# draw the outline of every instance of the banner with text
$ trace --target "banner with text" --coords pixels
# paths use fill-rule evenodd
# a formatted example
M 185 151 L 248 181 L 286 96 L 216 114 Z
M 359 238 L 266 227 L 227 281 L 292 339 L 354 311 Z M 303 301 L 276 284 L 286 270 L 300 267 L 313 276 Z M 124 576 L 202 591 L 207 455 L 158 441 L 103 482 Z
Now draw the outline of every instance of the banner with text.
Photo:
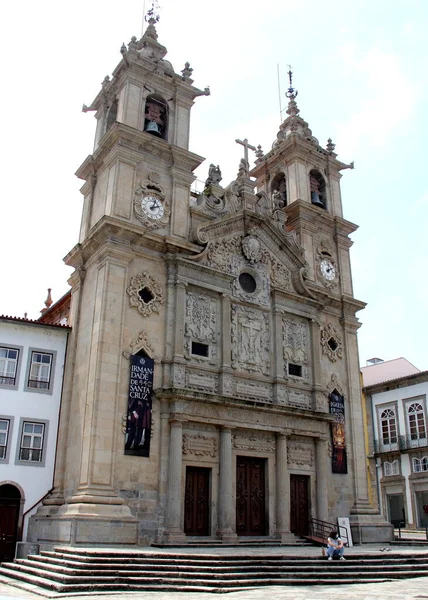
M 345 425 L 345 412 L 344 397 L 335 390 L 329 395 L 330 407 L 330 414 L 335 416 L 335 421 L 331 423 L 332 439 L 332 473 L 347 474 L 347 461 L 346 448 Z
M 132 355 L 130 361 L 130 373 L 128 403 L 127 421 L 125 443 L 125 454 L 138 456 L 149 457 L 150 453 L 152 399 L 154 364 L 154 360 L 146 356 Z

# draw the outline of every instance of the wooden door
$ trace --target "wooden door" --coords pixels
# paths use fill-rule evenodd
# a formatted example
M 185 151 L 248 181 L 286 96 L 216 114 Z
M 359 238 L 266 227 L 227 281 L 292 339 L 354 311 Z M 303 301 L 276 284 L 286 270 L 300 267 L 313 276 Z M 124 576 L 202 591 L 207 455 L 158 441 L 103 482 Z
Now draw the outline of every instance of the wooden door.
M 308 534 L 309 510 L 309 476 L 301 475 L 290 475 L 290 529 L 296 536 L 303 536 Z
M 186 467 L 185 505 L 184 531 L 186 535 L 199 536 L 209 536 L 209 487 L 210 473 L 211 469 L 206 468 L 192 467 Z
M 0 487 L 0 562 L 5 561 L 13 561 L 15 554 L 15 550 L 17 539 L 18 525 L 20 505 L 20 492 L 12 485 L 7 484 Z
M 266 518 L 265 495 L 265 459 L 248 457 L 237 457 L 236 509 L 236 534 L 243 536 L 262 536 L 266 535 Z

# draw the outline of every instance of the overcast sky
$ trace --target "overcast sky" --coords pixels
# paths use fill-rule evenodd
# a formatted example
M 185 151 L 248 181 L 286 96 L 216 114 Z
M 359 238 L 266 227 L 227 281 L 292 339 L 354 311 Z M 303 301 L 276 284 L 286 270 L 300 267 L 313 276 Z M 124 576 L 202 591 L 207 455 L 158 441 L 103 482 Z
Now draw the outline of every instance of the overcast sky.
M 287 64 L 292 64 L 301 114 L 323 146 L 331 136 L 341 161 L 355 161 L 356 170 L 344 171 L 342 185 L 344 217 L 361 226 L 353 236 L 352 260 L 355 297 L 369 304 L 359 315 L 363 325 L 359 332 L 360 363 L 375 355 L 386 360 L 404 356 L 421 369 L 428 369 L 427 267 L 428 212 L 427 139 L 428 74 L 427 59 L 428 2 L 424 0 L 264 0 L 219 0 L 213 4 L 201 0 L 162 0 L 158 40 L 168 48 L 168 58 L 178 73 L 189 60 L 197 87 L 211 86 L 211 96 L 198 98 L 192 112 L 190 149 L 207 158 L 196 174 L 204 181 L 210 162 L 221 165 L 224 185 L 235 177 L 243 149 L 233 141 L 239 136 L 269 151 L 280 123 L 276 64 L 280 64 L 282 107 L 286 106 Z M 73 0 L 72 4 L 49 0 L 22 0 L 4 7 L 0 25 L 0 49 L 2 58 L 0 107 L 2 116 L 0 250 L 2 258 L 0 314 L 38 318 L 49 286 L 55 300 L 67 291 L 70 271 L 61 260 L 77 241 L 82 204 L 81 183 L 73 174 L 92 149 L 95 121 L 92 113 L 81 113 L 82 102 L 89 105 L 99 90 L 101 81 L 119 63 L 121 44 L 141 35 L 144 0 Z

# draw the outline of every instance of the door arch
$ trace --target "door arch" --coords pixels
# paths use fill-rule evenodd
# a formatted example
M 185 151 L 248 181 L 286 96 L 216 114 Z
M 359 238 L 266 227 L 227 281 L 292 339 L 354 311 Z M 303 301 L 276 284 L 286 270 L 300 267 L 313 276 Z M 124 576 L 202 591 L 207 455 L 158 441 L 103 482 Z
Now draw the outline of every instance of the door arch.
M 14 485 L 7 483 L 0 486 L 0 562 L 13 560 L 15 555 L 15 549 L 17 541 L 21 502 L 21 494 L 19 489 Z

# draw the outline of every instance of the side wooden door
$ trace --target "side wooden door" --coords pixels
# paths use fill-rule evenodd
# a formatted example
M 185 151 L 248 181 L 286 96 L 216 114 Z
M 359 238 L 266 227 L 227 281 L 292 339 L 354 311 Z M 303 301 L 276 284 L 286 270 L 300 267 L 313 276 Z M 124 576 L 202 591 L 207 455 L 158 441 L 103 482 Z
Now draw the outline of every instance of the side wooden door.
M 193 536 L 209 536 L 209 486 L 211 469 L 188 466 L 186 470 L 185 500 L 184 531 L 186 535 Z
M 290 475 L 290 528 L 291 532 L 298 536 L 304 536 L 308 534 L 309 516 L 309 476 L 301 475 Z
M 0 486 L 0 562 L 11 561 L 14 559 L 17 539 L 20 504 L 20 493 L 16 487 L 9 484 Z

